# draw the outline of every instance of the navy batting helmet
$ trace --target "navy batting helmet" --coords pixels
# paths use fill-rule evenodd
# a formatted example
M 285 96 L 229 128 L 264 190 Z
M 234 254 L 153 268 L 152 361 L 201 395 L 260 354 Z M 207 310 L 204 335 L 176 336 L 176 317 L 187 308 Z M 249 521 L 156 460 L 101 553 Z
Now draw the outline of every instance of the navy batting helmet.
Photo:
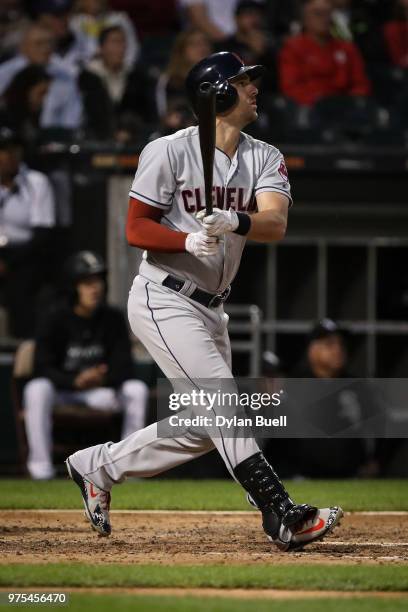
M 230 83 L 231 79 L 247 74 L 251 81 L 263 76 L 265 69 L 262 65 L 253 65 L 249 66 L 245 65 L 238 55 L 230 52 L 218 52 L 207 57 L 196 64 L 190 71 L 186 80 L 186 88 L 188 97 L 193 110 L 197 111 L 197 98 L 200 85 L 207 82 L 215 86 L 216 90 L 216 114 L 227 112 L 237 103 L 238 95 L 237 91 Z
M 65 267 L 67 276 L 70 282 L 74 284 L 80 280 L 89 276 L 106 274 L 107 270 L 106 265 L 102 257 L 98 254 L 91 251 L 80 251 L 71 256 L 66 263 L 66 267 Z

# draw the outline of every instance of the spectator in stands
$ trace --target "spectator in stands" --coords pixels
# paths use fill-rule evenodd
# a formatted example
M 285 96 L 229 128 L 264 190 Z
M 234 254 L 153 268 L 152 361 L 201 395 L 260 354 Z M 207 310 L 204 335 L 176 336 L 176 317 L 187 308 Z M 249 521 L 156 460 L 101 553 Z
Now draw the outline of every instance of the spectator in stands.
M 47 250 L 50 243 L 50 235 L 55 224 L 55 208 L 54 195 L 49 181 L 44 174 L 30 169 L 22 163 L 23 148 L 17 134 L 4 126 L 0 131 L 0 298 L 9 315 L 11 335 L 22 338 L 32 336 L 35 320 L 35 300 L 46 275 L 47 263 L 50 254 Z
M 79 81 L 83 96 L 88 125 L 98 125 L 94 131 L 100 136 L 112 136 L 122 141 L 128 141 L 136 137 L 145 123 L 153 122 L 156 118 L 154 103 L 153 86 L 142 66 L 129 67 L 125 62 L 126 48 L 126 37 L 123 29 L 119 26 L 112 26 L 102 30 L 100 37 L 99 56 L 88 63 L 85 70 L 81 73 Z
M 187 19 L 188 27 L 199 30 L 205 34 L 212 42 L 216 43 L 221 41 L 234 34 L 236 29 L 235 18 L 235 11 L 238 0 L 179 0 L 180 6 L 184 9 Z
M 71 18 L 71 26 L 75 32 L 85 36 L 87 49 L 87 56 L 92 57 L 97 56 L 98 50 L 99 38 L 102 30 L 112 26 L 120 26 L 125 33 L 126 41 L 126 49 L 125 62 L 128 67 L 132 67 L 138 59 L 140 51 L 139 43 L 135 29 L 131 21 L 126 13 L 121 12 L 109 11 L 107 0 L 79 0 L 78 7 L 79 12 Z
M 3 0 L 0 4 L 0 63 L 10 58 L 17 53 L 23 33 L 28 25 L 28 19 L 23 9 L 23 4 L 22 0 Z
M 206 35 L 196 29 L 192 30 L 187 30 L 179 34 L 176 39 L 171 53 L 169 63 L 164 73 L 162 73 L 158 80 L 156 90 L 156 103 L 158 115 L 162 118 L 166 113 L 170 102 L 185 103 L 187 102 L 185 91 L 185 79 L 192 66 L 211 53 L 211 46 Z
M 0 120 L 2 124 L 11 127 L 18 133 L 25 144 L 28 145 L 34 144 L 39 140 L 41 127 L 40 124 L 41 115 L 43 111 L 45 100 L 50 87 L 51 79 L 45 69 L 40 66 L 34 65 L 30 65 L 25 68 L 16 74 L 2 97 L 0 108 Z
M 343 477 L 359 475 L 372 476 L 377 474 L 379 467 L 375 457 L 376 449 L 375 439 L 367 434 L 375 435 L 375 431 L 364 430 L 361 424 L 377 416 L 380 418 L 380 407 L 370 387 L 362 381 L 356 381 L 352 384 L 328 386 L 327 379 L 353 378 L 348 366 L 347 335 L 335 322 L 329 319 L 322 319 L 313 329 L 308 338 L 305 358 L 303 362 L 293 373 L 293 377 L 305 379 L 302 388 L 304 407 L 308 409 L 306 417 L 308 425 L 311 429 L 333 437 L 316 439 L 306 438 L 297 441 L 297 451 L 304 461 L 298 463 L 302 466 L 302 474 L 309 476 L 326 476 Z M 317 385 L 312 379 L 324 379 L 324 388 Z M 351 432 L 351 436 L 336 437 L 337 432 Z M 355 437 L 359 431 L 362 438 Z M 310 384 L 310 396 L 307 392 Z
M 38 0 L 35 4 L 35 16 L 38 24 L 50 30 L 54 38 L 54 54 L 60 61 L 62 66 L 69 72 L 76 74 L 78 67 L 90 59 L 86 42 L 84 35 L 79 32 L 73 30 L 70 26 L 70 16 L 72 8 L 73 0 Z
M 110 5 L 113 10 L 127 13 L 135 27 L 142 40 L 146 37 L 162 37 L 178 30 L 178 11 L 177 0 L 110 0 Z
M 390 69 L 387 50 L 383 34 L 384 21 L 388 16 L 390 0 L 362 0 L 358 1 L 348 0 L 332 0 L 333 9 L 332 22 L 332 33 L 334 37 L 347 41 L 353 41 L 364 58 L 366 71 L 371 83 L 373 98 L 384 108 L 391 107 L 399 89 L 398 80 Z M 383 122 L 387 120 L 387 114 L 383 115 Z
M 34 363 L 34 378 L 24 388 L 23 402 L 25 413 L 25 422 L 29 451 L 27 467 L 32 479 L 51 479 L 54 474 L 51 452 L 52 444 L 52 410 L 56 403 L 73 403 L 84 404 L 98 410 L 114 410 L 123 409 L 124 415 L 122 433 L 124 437 L 144 426 L 148 393 L 147 386 L 142 382 L 134 379 L 133 367 L 128 329 L 123 314 L 105 303 L 106 283 L 106 265 L 98 254 L 88 251 L 81 251 L 70 257 L 66 267 L 71 296 L 69 303 L 56 306 L 40 323 L 36 337 L 36 347 Z
M 366 0 L 355 2 L 352 0 L 331 0 L 333 8 L 332 21 L 332 33 L 334 37 L 347 41 L 353 41 L 360 51 L 366 63 L 370 64 L 373 63 L 377 64 L 386 60 L 386 51 L 382 34 L 383 21 L 386 14 L 386 6 L 388 2 L 382 1 L 382 2 Z M 382 7 L 377 5 L 382 4 Z
M 34 23 L 26 31 L 21 42 L 20 53 L 15 57 L 0 65 L 0 96 L 3 94 L 17 73 L 31 64 L 45 68 L 52 79 L 45 99 L 40 121 L 41 128 L 55 127 L 56 126 L 68 129 L 75 129 L 80 126 L 82 115 L 82 107 L 81 98 L 74 78 L 61 64 L 60 60 L 53 54 L 54 42 L 53 36 L 48 29 Z
M 352 43 L 336 39 L 331 35 L 332 17 L 332 7 L 329 0 L 306 0 L 303 9 L 303 33 L 288 39 L 281 51 L 279 63 L 279 71 L 280 85 L 282 93 L 300 105 L 311 106 L 320 99 L 330 96 L 369 96 L 371 89 L 366 75 L 362 58 L 356 46 Z
M 235 11 L 236 29 L 236 33 L 227 38 L 217 45 L 217 51 L 229 51 L 235 53 L 240 56 L 246 65 L 257 64 L 263 64 L 267 69 L 267 77 L 263 81 L 263 89 L 269 91 L 276 91 L 277 87 L 276 60 L 276 50 L 274 41 L 271 36 L 265 29 L 265 6 L 254 0 L 241 0 L 238 4 Z
M 408 69 L 408 0 L 396 0 L 394 11 L 394 19 L 386 23 L 384 27 L 384 35 L 390 59 L 394 65 L 404 69 Z
M 279 0 L 268 0 L 265 5 L 267 29 L 280 41 L 284 39 L 289 35 L 299 34 L 300 29 L 300 20 L 299 22 L 301 0 L 287 0 L 283 3 Z

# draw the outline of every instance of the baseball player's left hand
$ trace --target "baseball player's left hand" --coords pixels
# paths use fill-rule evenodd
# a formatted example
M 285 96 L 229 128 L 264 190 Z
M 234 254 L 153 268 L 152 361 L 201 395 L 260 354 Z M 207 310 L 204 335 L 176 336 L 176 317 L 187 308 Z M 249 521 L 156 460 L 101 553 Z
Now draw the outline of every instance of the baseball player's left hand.
M 212 215 L 205 216 L 205 210 L 198 213 L 197 217 L 200 221 L 202 219 L 203 228 L 209 236 L 219 236 L 228 232 L 233 232 L 238 228 L 239 222 L 237 212 L 230 210 L 222 210 L 214 207 Z

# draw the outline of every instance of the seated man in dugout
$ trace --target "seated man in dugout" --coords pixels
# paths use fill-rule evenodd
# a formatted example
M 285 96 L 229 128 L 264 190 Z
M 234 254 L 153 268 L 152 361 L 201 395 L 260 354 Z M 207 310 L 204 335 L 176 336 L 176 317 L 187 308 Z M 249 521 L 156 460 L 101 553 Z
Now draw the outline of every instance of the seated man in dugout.
M 308 406 L 308 417 L 311 424 L 319 431 L 327 436 L 318 438 L 305 437 L 296 441 L 296 452 L 298 459 L 303 458 L 291 475 L 308 477 L 327 478 L 374 477 L 379 471 L 377 434 L 381 436 L 385 425 L 382 405 L 374 387 L 360 378 L 350 369 L 349 346 L 351 338 L 349 333 L 330 319 L 324 319 L 316 323 L 308 336 L 304 359 L 292 373 L 293 378 L 320 380 L 324 382 L 326 393 L 319 401 Z M 342 379 L 351 380 L 343 386 L 328 386 L 328 380 Z M 312 387 L 318 389 L 318 383 Z
M 77 403 L 101 410 L 124 410 L 122 433 L 123 438 L 144 427 L 148 393 L 148 389 L 144 382 L 134 379 L 130 340 L 126 323 L 122 313 L 105 303 L 106 285 L 106 264 L 99 255 L 89 251 L 81 251 L 70 257 L 66 266 L 69 294 L 69 301 L 57 306 L 40 322 L 36 339 L 36 348 L 34 362 L 34 378 L 25 386 L 23 400 L 28 448 L 27 470 L 33 479 L 50 479 L 56 474 L 52 461 L 52 411 L 56 403 Z

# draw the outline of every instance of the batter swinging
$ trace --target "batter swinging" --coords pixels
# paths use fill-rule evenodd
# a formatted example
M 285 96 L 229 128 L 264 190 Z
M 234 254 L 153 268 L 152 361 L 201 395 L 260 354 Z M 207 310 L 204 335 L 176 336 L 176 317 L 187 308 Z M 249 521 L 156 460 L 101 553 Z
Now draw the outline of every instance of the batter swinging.
M 130 192 L 127 238 L 130 244 L 145 249 L 144 258 L 130 292 L 128 310 L 131 328 L 168 378 L 185 379 L 199 385 L 199 379 L 232 379 L 230 346 L 223 304 L 229 293 L 229 287 L 238 269 L 246 239 L 262 242 L 273 242 L 282 239 L 286 229 L 288 209 L 292 202 L 284 158 L 276 148 L 247 135 L 240 130 L 257 118 L 257 82 L 264 70 L 262 66 L 247 66 L 234 54 L 221 52 L 204 59 L 190 71 L 186 84 L 192 107 L 196 107 L 198 88 L 202 82 L 210 82 L 216 87 L 216 144 L 213 184 L 214 213 L 206 217 L 198 128 L 192 127 L 153 141 L 144 148 Z M 117 443 L 110 442 L 77 452 L 67 459 L 68 472 L 81 490 L 87 516 L 93 528 L 103 536 L 111 533 L 109 510 L 111 487 L 129 477 L 150 477 L 217 448 L 231 474 L 247 491 L 249 501 L 261 511 L 263 527 L 268 537 L 282 550 L 296 549 L 324 536 L 338 523 L 343 513 L 339 507 L 320 509 L 304 504 L 299 506 L 293 502 L 273 469 L 266 461 L 254 438 L 212 436 L 204 437 L 191 431 L 179 438 L 158 438 L 156 423 Z

